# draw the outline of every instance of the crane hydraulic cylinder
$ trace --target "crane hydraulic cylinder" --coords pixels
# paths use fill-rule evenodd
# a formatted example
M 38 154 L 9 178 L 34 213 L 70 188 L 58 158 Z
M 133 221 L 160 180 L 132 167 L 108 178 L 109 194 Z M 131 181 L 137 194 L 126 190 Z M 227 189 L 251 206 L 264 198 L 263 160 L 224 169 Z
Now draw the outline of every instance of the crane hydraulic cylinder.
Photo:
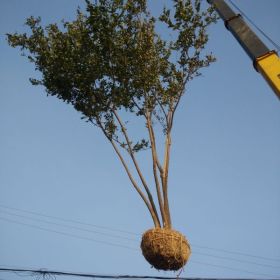
M 280 99 L 280 59 L 276 52 L 268 49 L 268 48 L 252 30 L 243 19 L 241 15 L 234 12 L 224 0 L 206 0 L 215 7 L 215 9 L 224 22 L 226 27 L 233 35 L 237 40 L 246 52 L 251 59 L 256 70 L 262 75 L 278 97 Z

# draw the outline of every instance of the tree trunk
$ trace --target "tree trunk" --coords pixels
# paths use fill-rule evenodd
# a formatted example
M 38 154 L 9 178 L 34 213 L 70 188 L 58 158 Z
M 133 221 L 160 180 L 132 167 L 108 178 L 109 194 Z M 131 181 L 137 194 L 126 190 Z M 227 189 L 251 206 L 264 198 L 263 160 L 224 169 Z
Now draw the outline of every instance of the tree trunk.
M 166 216 L 167 222 L 165 227 L 168 228 L 172 228 L 171 217 L 169 208 L 168 193 L 168 180 L 169 164 L 170 156 L 171 138 L 170 131 L 168 131 L 166 137 L 165 150 L 164 169 L 163 175 L 162 178 L 163 200 L 164 198 L 164 211 Z
M 159 168 L 161 174 L 159 175 L 162 175 L 162 169 L 158 161 L 156 146 L 155 137 L 153 130 L 151 119 L 151 114 L 147 115 L 147 124 L 149 135 L 150 140 L 151 144 L 152 156 L 153 168 L 153 172 L 156 188 L 158 200 L 158 202 L 160 209 L 162 219 L 162 223 L 163 227 L 165 227 L 167 223 L 167 220 L 164 208 L 164 205 L 161 190 L 160 184 L 158 178 L 157 168 Z

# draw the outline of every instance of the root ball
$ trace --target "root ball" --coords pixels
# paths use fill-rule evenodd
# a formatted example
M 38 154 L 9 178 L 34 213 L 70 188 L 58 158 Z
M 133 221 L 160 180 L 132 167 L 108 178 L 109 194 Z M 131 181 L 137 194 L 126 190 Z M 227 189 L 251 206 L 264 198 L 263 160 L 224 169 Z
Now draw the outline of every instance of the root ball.
M 178 270 L 183 267 L 186 263 L 191 253 L 190 245 L 184 236 L 180 232 L 170 229 L 159 228 L 155 228 L 149 230 L 144 233 L 142 237 L 141 246 L 142 252 L 145 258 L 151 265 L 157 269 L 162 270 L 170 270 L 174 271 Z

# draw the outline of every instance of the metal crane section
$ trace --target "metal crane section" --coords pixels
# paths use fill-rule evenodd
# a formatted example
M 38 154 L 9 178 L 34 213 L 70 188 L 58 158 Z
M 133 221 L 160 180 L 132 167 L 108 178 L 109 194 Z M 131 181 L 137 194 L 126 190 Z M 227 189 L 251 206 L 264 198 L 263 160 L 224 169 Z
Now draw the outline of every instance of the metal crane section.
M 268 48 L 252 30 L 243 19 L 241 15 L 234 12 L 228 5 L 224 0 L 206 0 L 215 7 L 215 9 L 219 15 L 223 20 L 227 29 L 231 32 L 251 59 L 255 68 L 264 78 L 271 87 L 280 100 L 280 59 L 276 52 L 268 49 Z

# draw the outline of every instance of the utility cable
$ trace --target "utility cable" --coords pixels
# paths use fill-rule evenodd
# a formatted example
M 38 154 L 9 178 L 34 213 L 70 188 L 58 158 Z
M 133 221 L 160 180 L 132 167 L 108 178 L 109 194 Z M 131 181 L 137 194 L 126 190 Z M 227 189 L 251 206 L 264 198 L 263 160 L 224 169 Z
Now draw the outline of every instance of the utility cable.
M 248 257 L 260 259 L 266 260 L 267 261 L 280 262 L 280 260 L 278 259 L 254 255 L 241 252 L 233 251 L 229 251 L 224 249 L 220 249 L 206 246 L 203 246 L 191 244 L 194 247 L 205 249 L 211 250 L 224 253 L 236 255 Z
M 228 260 L 237 262 L 245 264 L 243 263 L 245 263 L 249 264 L 254 265 L 265 267 L 278 269 L 280 268 L 279 266 L 275 266 L 271 265 L 263 264 L 258 263 L 245 260 L 241 260 L 233 258 L 221 256 L 218 256 L 210 254 L 205 253 L 201 253 L 194 251 L 196 252 L 192 252 L 196 255 L 199 255 L 211 257 L 224 260 Z
M 119 244 L 117 244 L 100 240 L 93 239 L 91 238 L 83 237 L 76 235 L 63 232 L 55 230 L 52 230 L 33 225 L 28 224 L 0 217 L 0 220 L 3 220 L 8 222 L 22 225 L 26 226 L 45 231 L 55 233 L 66 236 L 83 240 L 97 242 L 95 243 L 100 243 L 111 246 L 118 247 L 135 251 L 138 251 L 139 249 Z M 270 274 L 258 273 L 250 271 L 234 268 L 226 266 L 217 265 L 206 263 L 199 262 L 192 260 L 191 261 L 191 262 L 199 264 L 205 265 L 222 268 L 225 269 L 229 269 L 235 271 L 244 272 L 255 275 L 259 275 L 272 277 Z M 218 257 L 216 256 L 210 255 L 213 257 Z
M 122 236 L 104 233 L 105 232 L 100 232 L 84 229 L 79 227 L 75 227 L 61 224 L 54 222 L 45 221 L 41 219 L 38 219 L 29 217 L 22 215 L 11 213 L 2 210 L 1 209 L 0 214 L 4 213 L 5 214 L 23 218 L 28 219 L 32 221 L 45 223 L 57 226 L 83 231 L 95 234 L 112 237 L 115 238 L 119 238 L 131 241 L 140 241 L 136 239 L 127 238 Z M 211 254 L 198 252 L 193 250 L 193 254 L 198 255 L 206 256 L 218 259 L 228 260 L 241 263 L 245 263 L 264 267 L 274 268 L 278 269 L 280 266 L 269 265 L 267 264 L 263 264 L 255 262 L 228 257 L 223 256 L 219 256 Z
M 49 221 L 46 221 L 41 219 L 33 218 L 22 215 L 11 213 L 10 213 L 6 211 L 0 210 L 0 214 L 5 213 L 3 214 L 10 215 L 27 219 L 38 222 L 41 222 L 53 225 L 62 227 L 67 228 L 73 229 L 86 232 L 97 234 L 110 237 L 123 239 L 131 241 L 137 241 L 137 239 L 128 238 L 123 236 L 112 234 L 107 233 L 98 231 L 95 231 L 78 227 L 74 226 L 67 225 Z
M 103 241 L 85 237 L 82 237 L 78 235 L 72 234 L 67 233 L 55 230 L 54 230 L 43 228 L 39 226 L 32 225 L 17 221 L 0 217 L 0 220 L 3 220 L 10 223 L 18 224 L 34 228 L 41 230 L 59 234 L 62 235 L 76 238 L 85 240 L 92 241 L 98 243 L 100 243 L 111 246 L 124 248 L 135 251 L 137 249 L 127 246 L 110 242 Z
M 255 24 L 255 22 L 246 15 L 232 0 L 229 0 L 229 1 L 232 5 L 233 6 L 239 11 L 241 15 L 249 21 L 263 36 L 277 49 L 277 53 L 278 52 L 280 51 L 280 45 L 279 45 L 274 41 L 260 28 Z
M 20 209 L 13 207 L 11 207 L 1 204 L 0 203 L 0 207 L 9 209 L 22 212 L 28 213 L 34 215 L 40 216 L 53 219 L 59 220 L 67 222 L 79 224 L 87 226 L 94 227 L 111 231 L 115 231 L 124 233 L 132 235 L 137 235 L 139 234 L 135 233 L 118 229 L 113 229 L 109 227 L 96 225 L 94 224 L 83 222 L 78 221 L 55 216 L 48 215 L 41 213 L 37 213 L 37 212 Z
M 116 229 L 104 226 L 97 225 L 79 221 L 55 216 L 48 215 L 41 213 L 26 210 L 8 206 L 1 204 L 0 203 L 0 208 L 3 208 L 30 214 L 60 221 L 82 225 L 107 230 L 114 232 L 115 231 L 116 232 L 123 233 L 140 237 L 142 235 L 137 233 L 123 230 L 119 229 Z M 261 259 L 267 261 L 280 262 L 280 260 L 278 259 L 268 257 L 252 255 L 253 254 L 248 254 L 243 252 L 231 251 L 223 249 L 216 248 L 194 244 L 192 243 L 191 245 L 192 247 L 204 249 L 228 254 L 241 256 L 253 258 L 257 259 Z M 86 231 L 90 232 L 90 230 L 80 229 L 82 228 L 75 228 L 82 231 Z M 128 238 L 122 238 L 124 239 L 135 240 L 136 242 L 136 239 Z M 51 223 L 55 224 L 52 222 L 45 222 L 47 223 Z M 115 238 L 118 235 L 114 235 Z M 69 227 L 65 225 L 64 225 L 62 226 Z M 19 214 L 15 214 L 13 215 L 17 215 Z M 111 234 L 107 234 L 105 235 L 109 235 Z M 28 218 L 31 219 L 33 218 Z
M 241 269 L 237 269 L 226 266 L 219 265 L 206 263 L 204 262 L 197 261 L 193 261 L 191 262 L 195 263 L 208 266 L 221 268 L 234 271 L 238 271 L 250 274 L 259 275 L 272 278 L 272 279 L 276 280 L 280 280 L 280 277 L 268 274 L 262 273 L 257 273 L 246 270 Z M 213 278 L 212 280 L 214 280 Z M 228 278 L 227 280 L 229 280 Z M 240 278 L 239 280 L 241 280 Z M 266 280 L 268 280 L 267 278 Z
M 0 271 L 15 272 L 24 272 L 41 274 L 46 275 L 54 275 L 73 276 L 90 278 L 111 279 L 159 279 L 174 280 L 172 279 L 188 280 L 187 278 L 167 277 L 147 276 L 126 275 L 107 275 L 97 274 L 83 273 L 79 273 L 60 271 L 42 270 L 22 269 L 1 268 L 0 267 Z
M 172 277 L 152 276 L 148 276 L 126 275 L 108 275 L 100 274 L 82 273 L 78 273 L 62 271 L 54 271 L 42 269 L 40 270 L 31 269 L 7 268 L 2 268 L 1 266 L 0 271 L 5 272 L 19 272 L 30 273 L 39 274 L 45 276 L 67 276 L 84 277 L 89 278 L 110 279 L 148 279 L 169 280 L 214 280 L 210 278 L 196 278 L 176 277 Z M 280 279 L 280 278 L 273 278 L 273 280 L 277 280 Z M 250 279 L 245 279 L 248 280 L 257 280 L 252 278 Z M 220 280 L 226 280 L 221 278 Z M 260 280 L 262 279 L 257 279 Z

